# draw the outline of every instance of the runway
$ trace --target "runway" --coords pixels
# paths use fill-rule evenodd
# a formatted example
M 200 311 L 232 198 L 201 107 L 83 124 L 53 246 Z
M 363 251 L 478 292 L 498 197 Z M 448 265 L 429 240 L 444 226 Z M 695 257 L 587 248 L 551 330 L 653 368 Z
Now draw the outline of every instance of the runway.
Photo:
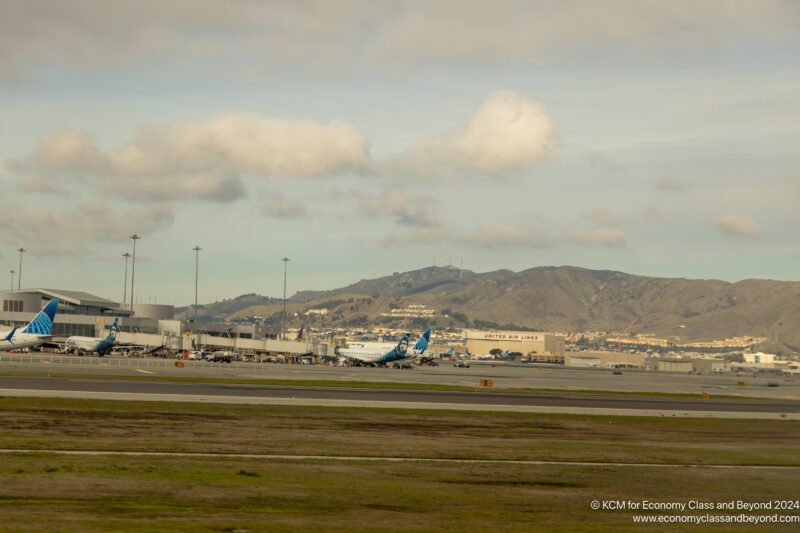
M 619 376 L 606 369 L 584 369 L 559 367 L 515 366 L 475 364 L 470 368 L 456 368 L 444 362 L 438 367 L 419 367 L 413 370 L 397 370 L 382 368 L 348 368 L 319 365 L 304 365 L 245 363 L 222 364 L 197 361 L 184 361 L 184 367 L 176 368 L 174 360 L 153 358 L 78 357 L 46 354 L 14 354 L 0 353 L 0 371 L 32 373 L 36 375 L 57 374 L 104 376 L 143 376 L 244 379 L 254 379 L 410 383 L 478 387 L 481 379 L 492 379 L 494 390 L 520 389 L 559 390 L 572 392 L 591 391 L 616 391 L 630 393 L 676 393 L 701 396 L 705 392 L 714 397 L 720 395 L 753 397 L 800 402 L 800 376 L 788 376 L 717 374 L 683 374 L 660 372 L 626 370 Z
M 771 418 L 800 419 L 800 402 L 786 400 L 681 398 L 568 393 L 534 393 L 394 390 L 349 388 L 227 384 L 219 383 L 57 378 L 2 376 L 0 380 L 0 395 L 159 401 L 192 401 L 196 402 L 394 408 L 567 413 L 593 414 L 738 418 Z

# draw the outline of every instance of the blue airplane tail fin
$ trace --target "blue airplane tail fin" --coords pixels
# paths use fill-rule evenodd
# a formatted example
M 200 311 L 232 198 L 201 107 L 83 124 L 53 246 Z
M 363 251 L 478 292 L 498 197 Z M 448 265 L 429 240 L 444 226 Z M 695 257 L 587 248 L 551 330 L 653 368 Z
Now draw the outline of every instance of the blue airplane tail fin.
M 52 331 L 52 327 L 58 306 L 58 299 L 52 298 L 48 303 L 21 332 L 26 333 L 42 335 L 50 335 Z
M 116 336 L 119 331 L 119 322 L 116 318 L 110 329 L 109 335 L 106 338 L 107 341 L 111 341 L 112 342 L 116 341 Z
M 427 348 L 430 340 L 431 329 L 427 328 L 412 349 L 422 354 Z

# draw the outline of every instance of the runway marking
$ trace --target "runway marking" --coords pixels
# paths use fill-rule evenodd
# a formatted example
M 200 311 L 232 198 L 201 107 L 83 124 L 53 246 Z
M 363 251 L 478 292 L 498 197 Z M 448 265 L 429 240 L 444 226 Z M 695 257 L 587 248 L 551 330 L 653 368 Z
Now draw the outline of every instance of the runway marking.
M 147 374 L 154 374 L 154 372 L 141 369 L 134 369 L 135 371 Z
M 71 456 L 104 456 L 158 457 L 212 458 L 278 460 L 310 460 L 355 462 L 359 461 L 374 462 L 423 462 L 447 464 L 510 464 L 540 466 L 545 465 L 595 467 L 680 468 L 732 469 L 764 470 L 769 469 L 800 470 L 800 466 L 715 464 L 667 463 L 634 463 L 612 462 L 567 461 L 487 459 L 463 459 L 449 458 L 350 456 L 322 455 L 253 454 L 232 453 L 179 452 L 90 450 L 0 449 L 0 454 L 11 455 L 49 454 Z

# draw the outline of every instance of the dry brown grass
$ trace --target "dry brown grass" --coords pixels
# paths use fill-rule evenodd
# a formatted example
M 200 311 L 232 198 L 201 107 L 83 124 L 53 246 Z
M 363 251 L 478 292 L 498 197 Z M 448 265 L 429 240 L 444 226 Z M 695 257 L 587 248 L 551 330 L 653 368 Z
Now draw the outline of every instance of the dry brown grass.
M 447 458 L 488 458 L 604 461 L 617 462 L 672 462 L 698 464 L 728 463 L 739 464 L 800 464 L 796 443 L 800 437 L 800 422 L 792 421 L 607 417 L 506 413 L 426 411 L 164 403 L 0 398 L 0 419 L 4 420 L 0 440 L 1 448 L 133 450 L 201 452 L 318 454 Z
M 595 499 L 649 499 L 657 501 L 701 501 L 756 500 L 796 497 L 800 484 L 796 469 L 773 468 L 764 470 L 563 465 L 485 464 L 247 459 L 200 457 L 65 456 L 41 453 L 3 454 L 0 466 L 0 531 L 229 531 L 298 530 L 348 531 L 449 530 L 478 531 L 642 531 L 625 511 L 592 511 L 588 504 Z M 154 403 L 0 398 L 0 448 L 261 453 L 592 461 L 761 464 L 797 464 L 798 422 L 604 417 L 557 415 Z

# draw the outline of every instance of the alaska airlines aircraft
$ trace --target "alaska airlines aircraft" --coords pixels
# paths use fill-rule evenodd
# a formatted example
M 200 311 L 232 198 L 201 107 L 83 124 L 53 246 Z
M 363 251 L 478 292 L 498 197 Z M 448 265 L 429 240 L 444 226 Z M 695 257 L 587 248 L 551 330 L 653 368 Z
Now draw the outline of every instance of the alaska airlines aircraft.
M 343 348 L 339 350 L 339 357 L 345 362 L 358 364 L 377 365 L 384 366 L 391 363 L 398 363 L 416 357 L 413 348 L 409 354 L 409 335 L 407 332 L 398 344 L 386 352 L 384 348 L 376 348 L 372 347 L 358 346 Z
M 397 366 L 409 366 L 424 353 L 428 346 L 431 331 L 429 327 L 423 333 L 414 346 L 408 349 L 409 336 L 407 332 L 398 345 L 387 350 L 387 345 L 371 345 L 355 343 L 351 346 L 339 349 L 338 353 L 341 361 L 346 363 L 357 364 L 378 365 L 383 366 L 390 364 Z
M 66 352 L 72 351 L 79 355 L 86 353 L 96 353 L 101 357 L 112 350 L 116 343 L 116 337 L 119 330 L 119 326 L 118 319 L 115 319 L 108 335 L 104 338 L 72 336 L 68 338 L 65 342 L 64 348 Z
M 52 298 L 45 306 L 24 328 L 21 332 L 16 331 L 19 328 L 14 328 L 9 332 L 0 333 L 0 351 L 7 351 L 38 346 L 46 342 L 51 339 L 52 325 L 57 311 L 58 303 L 58 299 Z

